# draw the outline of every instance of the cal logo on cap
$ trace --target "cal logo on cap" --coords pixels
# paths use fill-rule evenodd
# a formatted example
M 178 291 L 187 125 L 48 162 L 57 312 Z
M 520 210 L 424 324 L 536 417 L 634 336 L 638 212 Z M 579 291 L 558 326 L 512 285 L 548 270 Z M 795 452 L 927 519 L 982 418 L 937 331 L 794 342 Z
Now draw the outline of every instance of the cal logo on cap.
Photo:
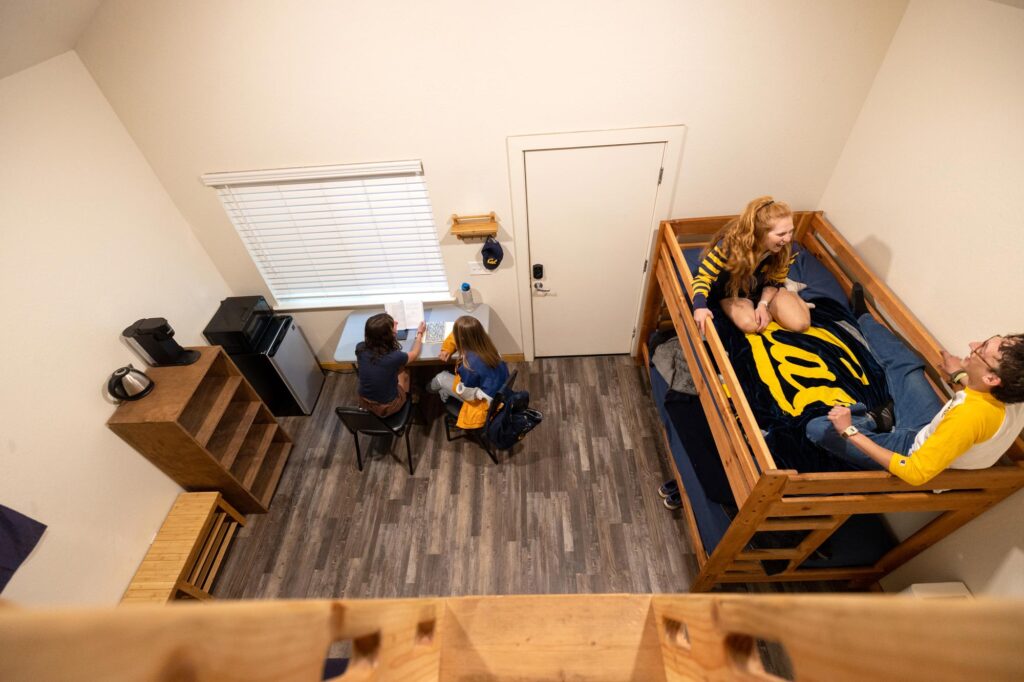
M 503 250 L 499 242 L 491 236 L 487 238 L 481 250 L 481 254 L 484 267 L 490 270 L 496 269 L 501 263 L 503 256 Z

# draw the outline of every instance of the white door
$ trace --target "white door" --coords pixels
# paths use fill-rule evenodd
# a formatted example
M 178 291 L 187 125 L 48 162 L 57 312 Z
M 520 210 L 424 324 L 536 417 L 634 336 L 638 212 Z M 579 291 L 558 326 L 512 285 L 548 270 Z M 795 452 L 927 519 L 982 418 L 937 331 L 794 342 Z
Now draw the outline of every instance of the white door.
M 535 355 L 540 356 L 619 354 L 631 352 L 633 329 L 640 302 L 644 260 L 647 256 L 665 148 L 665 142 L 526 151 L 525 156 L 527 213 L 531 270 L 531 288 Z M 537 266 L 543 266 L 543 277 L 535 278 Z

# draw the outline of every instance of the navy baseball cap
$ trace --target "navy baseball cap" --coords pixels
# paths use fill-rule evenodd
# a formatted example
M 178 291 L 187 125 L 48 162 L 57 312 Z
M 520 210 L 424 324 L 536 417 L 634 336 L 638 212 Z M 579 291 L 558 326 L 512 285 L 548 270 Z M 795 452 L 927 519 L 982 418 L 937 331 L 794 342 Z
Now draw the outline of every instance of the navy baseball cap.
M 497 269 L 503 258 L 503 250 L 499 242 L 493 237 L 488 236 L 482 248 L 481 253 L 484 267 L 490 270 Z

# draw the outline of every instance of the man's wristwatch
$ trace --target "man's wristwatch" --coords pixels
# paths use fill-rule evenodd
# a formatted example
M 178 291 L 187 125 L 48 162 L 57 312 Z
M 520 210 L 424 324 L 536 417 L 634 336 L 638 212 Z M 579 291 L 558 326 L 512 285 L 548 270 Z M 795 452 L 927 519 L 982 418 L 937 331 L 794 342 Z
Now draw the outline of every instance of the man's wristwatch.
M 852 425 L 840 432 L 840 436 L 844 439 L 848 439 L 853 436 L 861 432 L 854 426 Z

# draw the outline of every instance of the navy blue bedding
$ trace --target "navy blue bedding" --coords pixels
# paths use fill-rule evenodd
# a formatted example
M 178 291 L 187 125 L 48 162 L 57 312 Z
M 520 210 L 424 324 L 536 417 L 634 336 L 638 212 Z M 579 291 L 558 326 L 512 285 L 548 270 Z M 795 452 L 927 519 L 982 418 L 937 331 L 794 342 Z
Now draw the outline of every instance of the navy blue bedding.
M 707 425 L 707 418 L 699 401 L 686 399 L 670 390 L 666 381 L 652 365 L 650 371 L 652 393 L 668 438 L 673 460 L 689 499 L 704 550 L 710 555 L 724 535 L 736 511 L 721 461 Z M 808 558 L 800 567 L 807 568 L 845 567 L 872 565 L 897 544 L 891 533 L 878 515 L 855 515 L 836 531 L 819 553 Z M 795 547 L 805 536 L 804 532 L 756 533 L 749 546 L 753 548 Z M 703 469 L 703 480 L 719 481 L 718 486 L 724 486 L 725 495 L 719 487 L 716 496 L 728 498 L 725 503 L 717 501 L 705 490 L 698 468 Z M 772 574 L 783 570 L 787 561 L 764 561 L 766 572 Z
M 693 465 L 689 451 L 683 443 L 685 437 L 694 453 L 694 459 L 706 461 L 714 459 L 724 479 L 724 470 L 712 440 L 703 447 L 690 434 L 709 429 L 707 419 L 699 402 L 675 403 L 679 407 L 670 411 L 666 406 L 674 404 L 666 401 L 666 395 L 670 393 L 668 383 L 652 365 L 650 371 L 652 394 L 668 438 L 671 454 L 691 504 L 704 548 L 710 554 L 721 539 L 732 520 L 721 504 L 710 499 L 704 489 Z

